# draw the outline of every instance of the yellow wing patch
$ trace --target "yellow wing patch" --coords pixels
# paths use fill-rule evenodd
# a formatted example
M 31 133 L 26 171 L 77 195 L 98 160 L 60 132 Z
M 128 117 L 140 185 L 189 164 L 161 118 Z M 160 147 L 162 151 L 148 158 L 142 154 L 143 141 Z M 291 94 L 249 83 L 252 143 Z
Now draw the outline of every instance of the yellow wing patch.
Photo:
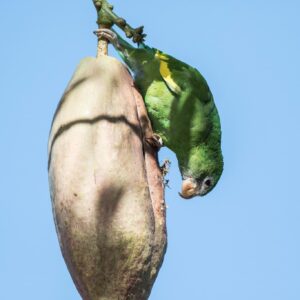
M 160 61 L 160 73 L 168 87 L 170 88 L 170 90 L 177 94 L 181 93 L 181 89 L 173 79 L 172 76 L 170 68 L 169 70 L 168 62 L 169 58 L 161 52 L 157 51 L 155 55 L 155 57 L 159 59 Z

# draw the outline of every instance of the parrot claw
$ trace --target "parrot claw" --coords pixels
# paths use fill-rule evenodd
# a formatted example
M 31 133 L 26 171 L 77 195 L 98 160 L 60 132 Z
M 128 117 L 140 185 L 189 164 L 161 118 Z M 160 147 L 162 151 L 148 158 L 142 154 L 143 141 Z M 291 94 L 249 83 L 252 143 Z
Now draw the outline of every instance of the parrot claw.
M 169 159 L 165 159 L 163 162 L 163 163 L 160 167 L 161 173 L 163 178 L 163 182 L 164 186 L 170 188 L 169 183 L 169 179 L 164 178 L 166 177 L 166 176 L 169 172 L 171 163 Z
M 160 149 L 163 145 L 163 141 L 161 137 L 157 134 L 153 134 L 152 136 L 148 138 L 146 136 L 145 140 L 147 143 L 159 151 Z
M 165 177 L 169 172 L 171 163 L 169 159 L 165 159 L 163 162 L 163 163 L 160 167 L 163 177 Z
M 101 28 L 102 29 L 95 30 L 94 33 L 100 40 L 100 38 L 104 38 L 106 39 L 117 49 L 121 51 L 122 49 L 121 45 L 120 44 L 116 33 L 109 29 Z

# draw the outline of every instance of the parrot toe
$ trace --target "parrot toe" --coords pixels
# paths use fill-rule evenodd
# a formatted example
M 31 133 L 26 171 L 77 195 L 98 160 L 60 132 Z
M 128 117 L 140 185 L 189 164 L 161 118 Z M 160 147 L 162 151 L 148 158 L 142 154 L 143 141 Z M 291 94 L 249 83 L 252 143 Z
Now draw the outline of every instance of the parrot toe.
M 104 38 L 106 39 L 118 49 L 121 50 L 121 46 L 118 40 L 116 33 L 109 29 L 104 28 L 100 28 L 100 29 L 94 31 L 94 34 L 99 38 Z
M 145 140 L 148 144 L 159 151 L 160 149 L 163 145 L 163 141 L 161 137 L 158 134 L 154 134 L 150 137 L 146 137 Z

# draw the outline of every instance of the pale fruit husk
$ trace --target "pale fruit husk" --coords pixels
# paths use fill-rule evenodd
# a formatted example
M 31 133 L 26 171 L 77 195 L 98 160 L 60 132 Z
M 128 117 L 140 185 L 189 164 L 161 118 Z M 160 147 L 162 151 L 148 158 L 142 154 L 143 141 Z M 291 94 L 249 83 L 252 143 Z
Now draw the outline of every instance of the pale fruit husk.
M 49 178 L 54 218 L 62 252 L 69 270 L 77 288 L 84 300 L 133 299 L 147 299 L 162 262 L 166 246 L 165 210 L 162 179 L 156 159 L 155 151 L 143 143 L 143 130 L 151 130 L 150 124 L 141 126 L 140 119 L 148 120 L 141 96 L 134 88 L 132 79 L 126 68 L 114 58 L 102 56 L 98 58 L 87 58 L 82 61 L 76 70 L 62 98 L 55 115 L 49 139 Z

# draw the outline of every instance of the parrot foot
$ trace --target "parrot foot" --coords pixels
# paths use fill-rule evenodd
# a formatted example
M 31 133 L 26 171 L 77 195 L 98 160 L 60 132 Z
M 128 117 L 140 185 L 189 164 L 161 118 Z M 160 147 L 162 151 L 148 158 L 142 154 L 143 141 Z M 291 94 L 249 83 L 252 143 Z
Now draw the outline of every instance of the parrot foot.
M 161 137 L 157 134 L 154 134 L 150 137 L 145 137 L 145 141 L 151 146 L 159 151 L 160 149 L 163 145 L 163 141 Z
M 166 187 L 170 188 L 169 183 L 169 179 L 164 178 L 166 177 L 166 176 L 169 172 L 171 163 L 169 159 L 165 159 L 163 163 L 160 167 L 161 172 L 162 176 L 163 182 L 164 187 Z
M 169 159 L 165 159 L 163 163 L 160 167 L 163 177 L 165 177 L 169 172 L 171 163 Z
M 121 51 L 123 50 L 123 49 L 119 42 L 118 37 L 116 33 L 109 29 L 101 28 L 102 29 L 95 30 L 94 33 L 100 40 L 100 38 L 104 38 L 106 39 L 117 49 Z

